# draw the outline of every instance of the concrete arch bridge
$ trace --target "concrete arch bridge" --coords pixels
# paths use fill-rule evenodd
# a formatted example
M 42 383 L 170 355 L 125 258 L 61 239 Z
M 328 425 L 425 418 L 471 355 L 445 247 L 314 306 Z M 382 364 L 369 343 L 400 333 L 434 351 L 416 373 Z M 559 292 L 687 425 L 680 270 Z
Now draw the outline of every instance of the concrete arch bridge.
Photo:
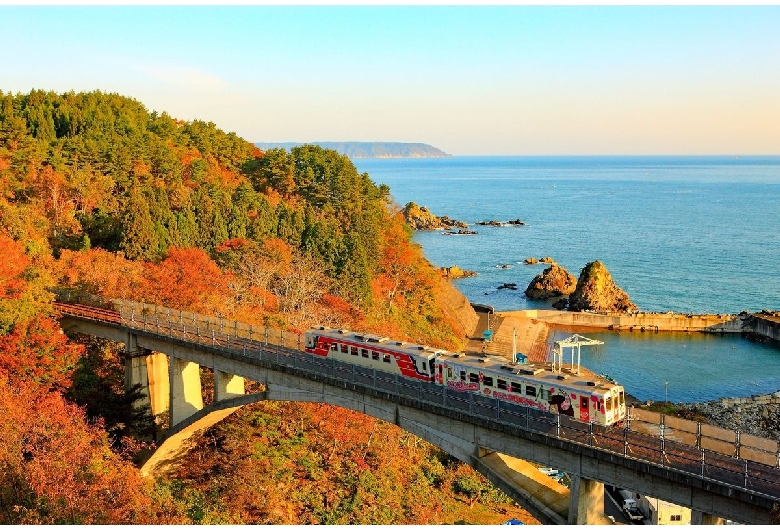
M 126 344 L 126 387 L 140 384 L 153 414 L 169 414 L 170 424 L 156 453 L 145 463 L 141 473 L 151 474 L 181 455 L 186 438 L 224 418 L 240 406 L 261 400 L 321 402 L 356 410 L 395 424 L 471 465 L 546 524 L 602 524 L 609 521 L 603 515 L 604 483 L 691 508 L 694 523 L 717 523 L 723 518 L 750 524 L 769 524 L 780 500 L 780 454 L 777 441 L 741 437 L 729 431 L 724 440 L 713 438 L 702 424 L 686 432 L 677 425 L 668 428 L 661 417 L 657 423 L 634 417 L 621 428 L 603 428 L 471 393 L 459 393 L 434 384 L 407 380 L 384 372 L 302 353 L 300 335 L 146 304 L 115 300 L 111 310 L 68 303 L 55 304 L 63 329 L 109 339 Z M 562 470 L 572 477 L 571 492 L 561 493 L 527 462 L 538 462 Z M 199 373 L 200 365 L 214 370 L 214 402 L 204 408 Z M 265 392 L 245 394 L 244 379 L 264 383 Z

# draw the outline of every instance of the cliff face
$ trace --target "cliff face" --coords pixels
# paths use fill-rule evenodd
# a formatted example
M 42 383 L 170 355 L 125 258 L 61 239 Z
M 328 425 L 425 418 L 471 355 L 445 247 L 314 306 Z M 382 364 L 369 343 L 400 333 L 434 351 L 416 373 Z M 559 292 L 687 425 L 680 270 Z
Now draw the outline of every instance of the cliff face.
M 608 270 L 600 261 L 594 261 L 586 265 L 582 270 L 575 289 L 569 297 L 569 310 L 574 311 L 586 310 L 603 311 L 616 311 L 621 312 L 637 310 L 637 306 L 633 303 L 622 289 L 616 285 Z
M 575 290 L 577 283 L 577 279 L 565 269 L 554 263 L 550 267 L 546 269 L 532 280 L 525 291 L 527 297 L 534 300 L 544 300 L 555 297 L 567 295 L 571 294 Z
M 468 299 L 449 282 L 444 280 L 441 289 L 441 296 L 442 308 L 447 316 L 455 321 L 461 327 L 456 332 L 461 334 L 464 338 L 473 335 L 477 327 L 479 321 L 479 317 L 471 305 Z

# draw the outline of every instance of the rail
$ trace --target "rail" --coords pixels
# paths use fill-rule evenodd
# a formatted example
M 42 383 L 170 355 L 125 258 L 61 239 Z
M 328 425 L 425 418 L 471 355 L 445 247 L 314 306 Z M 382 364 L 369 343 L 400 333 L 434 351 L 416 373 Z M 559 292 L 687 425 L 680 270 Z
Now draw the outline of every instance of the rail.
M 349 387 L 366 393 L 392 396 L 400 402 L 418 408 L 435 407 L 465 420 L 495 428 L 520 429 L 559 439 L 717 482 L 780 501 L 780 443 L 694 422 L 695 430 L 685 425 L 682 420 L 644 411 L 632 411 L 622 426 L 605 427 L 537 410 L 473 393 L 461 393 L 442 386 L 408 379 L 381 371 L 312 355 L 301 355 L 302 335 L 266 327 L 258 327 L 218 317 L 212 317 L 140 303 L 114 300 L 114 310 L 67 303 L 55 303 L 55 310 L 61 314 L 129 328 L 184 345 L 195 343 L 210 350 L 282 371 L 317 380 L 329 379 L 332 384 Z

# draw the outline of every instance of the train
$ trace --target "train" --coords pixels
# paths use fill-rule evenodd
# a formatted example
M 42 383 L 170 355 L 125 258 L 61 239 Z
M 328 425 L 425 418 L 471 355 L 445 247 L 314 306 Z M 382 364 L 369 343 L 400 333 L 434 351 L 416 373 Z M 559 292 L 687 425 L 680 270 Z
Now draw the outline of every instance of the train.
M 614 381 L 586 371 L 557 368 L 551 363 L 521 363 L 508 361 L 502 357 L 480 354 L 457 353 L 409 342 L 391 340 L 383 336 L 318 326 L 305 331 L 304 348 L 306 353 L 383 371 L 410 379 L 447 387 L 458 392 L 471 392 L 551 413 L 565 415 L 579 421 L 608 426 L 621 423 L 626 417 L 625 393 L 623 387 Z

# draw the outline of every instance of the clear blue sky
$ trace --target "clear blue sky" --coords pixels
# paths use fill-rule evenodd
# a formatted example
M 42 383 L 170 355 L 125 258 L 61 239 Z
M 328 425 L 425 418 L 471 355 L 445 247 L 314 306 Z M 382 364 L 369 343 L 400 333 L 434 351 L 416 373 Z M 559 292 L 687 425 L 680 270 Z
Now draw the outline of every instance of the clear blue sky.
M 34 88 L 59 92 L 99 90 L 132 96 L 151 110 L 164 111 L 183 120 L 204 119 L 251 141 L 393 141 L 429 143 L 455 155 L 532 154 L 780 154 L 780 7 L 584 6 L 429 6 L 298 6 L 278 7 L 257 5 L 228 7 L 200 6 L 0 6 L 0 91 L 25 93 Z

